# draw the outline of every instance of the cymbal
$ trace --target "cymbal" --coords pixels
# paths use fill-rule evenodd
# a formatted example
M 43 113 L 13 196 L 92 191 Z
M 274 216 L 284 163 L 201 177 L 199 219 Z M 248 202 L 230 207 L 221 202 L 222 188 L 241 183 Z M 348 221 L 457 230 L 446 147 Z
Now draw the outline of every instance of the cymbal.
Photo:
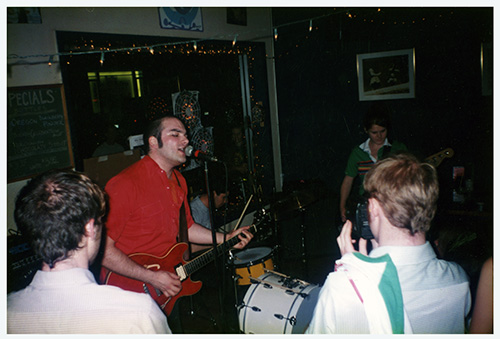
M 305 207 L 317 201 L 318 199 L 315 194 L 307 190 L 301 190 L 299 191 L 294 191 L 286 197 L 278 201 L 272 206 L 273 214 L 275 221 L 279 221 L 295 215 L 297 211 L 299 212 L 304 210 Z

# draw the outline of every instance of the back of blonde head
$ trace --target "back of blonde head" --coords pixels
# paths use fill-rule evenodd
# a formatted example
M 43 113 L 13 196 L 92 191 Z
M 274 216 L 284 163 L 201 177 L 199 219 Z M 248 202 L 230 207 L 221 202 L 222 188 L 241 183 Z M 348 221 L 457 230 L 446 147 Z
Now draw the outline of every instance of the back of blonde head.
M 389 222 L 394 226 L 408 229 L 411 235 L 418 233 L 424 233 L 428 231 L 435 214 L 439 190 L 437 175 L 435 168 L 429 164 L 419 162 L 416 157 L 408 153 L 394 154 L 376 163 L 366 176 L 364 182 L 364 187 L 369 197 L 378 200 Z

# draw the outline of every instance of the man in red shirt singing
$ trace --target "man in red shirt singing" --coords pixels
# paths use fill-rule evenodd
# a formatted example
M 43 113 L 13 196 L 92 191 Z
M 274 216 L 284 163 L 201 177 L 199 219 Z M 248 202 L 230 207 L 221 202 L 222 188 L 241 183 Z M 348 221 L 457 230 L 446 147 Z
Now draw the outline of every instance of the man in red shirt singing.
M 181 279 L 173 269 L 167 270 L 148 269 L 143 263 L 138 263 L 138 256 L 130 255 L 139 253 L 154 257 L 165 257 L 170 248 L 178 242 L 179 226 L 182 210 L 184 210 L 189 242 L 200 244 L 212 244 L 212 231 L 194 222 L 190 212 L 186 180 L 176 168 L 186 161 L 185 148 L 189 142 L 183 122 L 172 116 L 152 121 L 144 137 L 147 154 L 144 158 L 129 167 L 110 180 L 106 186 L 110 207 L 107 223 L 107 234 L 106 245 L 102 263 L 103 267 L 109 271 L 105 282 L 111 284 L 109 270 L 114 278 L 123 276 L 141 282 L 139 287 L 154 297 L 155 293 L 146 288 L 147 284 L 152 286 L 152 290 L 168 299 L 165 303 L 187 289 L 185 285 L 181 285 Z M 240 241 L 233 248 L 243 249 L 253 237 L 246 225 L 228 234 L 216 233 L 217 244 L 223 243 L 225 238 L 229 239 L 238 236 Z M 148 268 L 158 268 L 158 265 L 152 264 Z M 166 305 L 157 301 L 162 308 Z M 126 285 L 121 287 L 127 289 Z

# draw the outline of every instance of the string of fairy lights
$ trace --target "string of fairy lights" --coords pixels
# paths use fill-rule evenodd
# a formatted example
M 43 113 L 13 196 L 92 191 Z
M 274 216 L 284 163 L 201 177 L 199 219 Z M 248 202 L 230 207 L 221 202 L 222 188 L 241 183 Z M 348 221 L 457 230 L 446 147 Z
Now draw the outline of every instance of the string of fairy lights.
M 376 17 L 377 14 L 383 14 L 385 10 L 381 8 L 340 8 L 330 8 L 333 12 L 313 17 L 277 25 L 273 26 L 270 32 L 266 29 L 243 33 L 221 35 L 200 39 L 189 39 L 181 41 L 160 43 L 148 45 L 136 46 L 134 43 L 132 46 L 116 48 L 106 47 L 94 47 L 91 42 L 82 46 L 75 46 L 75 50 L 49 54 L 36 54 L 28 55 L 8 54 L 7 59 L 14 59 L 23 60 L 37 58 L 47 58 L 47 63 L 50 67 L 55 61 L 55 57 L 68 56 L 90 55 L 94 54 L 99 55 L 99 61 L 102 66 L 106 58 L 106 54 L 113 53 L 140 53 L 145 51 L 154 54 L 170 53 L 197 54 L 213 55 L 222 54 L 249 54 L 251 47 L 237 45 L 238 39 L 241 35 L 247 35 L 251 34 L 256 35 L 260 33 L 264 35 L 263 37 L 273 37 L 276 42 L 279 36 L 279 30 L 287 26 L 308 24 L 307 26 L 308 32 L 312 32 L 316 23 L 323 19 L 337 15 L 342 16 L 350 20 L 359 20 L 366 24 L 389 25 L 412 25 L 427 21 L 425 16 L 417 12 L 411 13 L 416 15 L 412 18 L 402 18 L 395 20 L 388 17 Z M 220 40 L 231 41 L 231 45 L 217 48 L 208 48 L 202 44 Z M 444 10 L 448 13 L 440 13 L 438 17 L 440 22 L 444 22 L 443 17 L 447 14 L 453 15 L 455 10 L 451 8 Z M 366 12 L 362 14 L 355 14 L 362 10 Z M 370 11 L 367 15 L 366 11 Z
M 127 47 L 113 48 L 109 45 L 106 47 L 95 47 L 92 41 L 85 43 L 80 46 L 75 46 L 74 50 L 63 52 L 48 54 L 36 54 L 28 55 L 8 54 L 7 59 L 14 59 L 23 60 L 37 58 L 47 58 L 47 63 L 50 67 L 55 61 L 55 57 L 70 57 L 82 55 L 99 55 L 99 64 L 103 65 L 106 59 L 106 55 L 110 53 L 127 53 L 125 54 L 148 52 L 153 55 L 166 53 L 201 54 L 210 55 L 223 54 L 249 54 L 251 51 L 251 46 L 237 45 L 238 39 L 241 35 L 248 35 L 249 33 L 258 34 L 260 30 L 255 30 L 251 32 L 222 35 L 200 39 L 189 39 L 181 41 L 169 42 L 138 46 L 134 44 Z M 273 26 L 270 33 L 267 29 L 261 31 L 264 37 L 273 37 L 276 42 L 278 39 L 278 33 L 281 28 L 293 25 L 301 25 L 308 22 L 307 30 L 312 33 L 315 23 L 316 22 L 335 15 L 342 15 L 349 19 L 356 19 L 357 15 L 353 13 L 354 9 L 332 9 L 334 12 Z M 221 40 L 232 41 L 230 45 L 217 48 L 208 48 L 203 44 Z M 379 8 L 373 10 L 379 13 L 383 11 Z M 362 21 L 367 22 L 366 17 Z
M 20 63 L 21 65 L 45 63 L 39 59 L 47 59 L 46 64 L 51 67 L 58 57 L 66 57 L 65 62 L 69 65 L 71 57 L 85 55 L 98 55 L 99 64 L 103 66 L 107 55 L 124 53 L 129 54 L 149 53 L 153 55 L 170 54 L 178 53 L 188 55 L 208 55 L 233 54 L 238 55 L 242 54 L 251 55 L 252 46 L 248 44 L 238 44 L 238 39 L 241 35 L 248 36 L 252 35 L 257 36 L 261 39 L 273 37 L 277 42 L 279 30 L 288 26 L 304 25 L 308 22 L 307 33 L 314 33 L 312 29 L 319 30 L 319 22 L 333 16 L 341 16 L 341 18 L 353 23 L 360 22 L 365 24 L 406 26 L 426 22 L 426 16 L 429 12 L 424 12 L 420 9 L 409 10 L 402 15 L 398 16 L 392 13 L 393 9 L 371 8 L 330 8 L 333 12 L 317 16 L 276 25 L 269 29 L 254 30 L 250 32 L 221 35 L 206 38 L 164 42 L 160 43 L 139 45 L 135 44 L 125 47 L 112 48 L 111 43 L 103 44 L 99 47 L 95 46 L 94 40 L 83 41 L 75 45 L 72 50 L 49 54 L 36 54 L 28 55 L 8 54 L 6 59 L 18 61 L 8 63 L 8 68 Z M 435 17 L 436 21 L 429 20 L 427 23 L 437 27 L 438 24 L 446 25 L 445 16 L 453 17 L 455 9 L 449 8 L 439 12 Z M 342 28 L 339 26 L 339 39 L 342 39 Z M 301 44 L 297 43 L 294 47 L 299 48 Z M 34 62 L 27 61 L 30 59 L 38 59 Z M 229 44 L 225 44 L 226 41 L 233 41 Z M 217 46 L 213 43 L 217 41 Z M 267 58 L 273 57 L 266 55 Z

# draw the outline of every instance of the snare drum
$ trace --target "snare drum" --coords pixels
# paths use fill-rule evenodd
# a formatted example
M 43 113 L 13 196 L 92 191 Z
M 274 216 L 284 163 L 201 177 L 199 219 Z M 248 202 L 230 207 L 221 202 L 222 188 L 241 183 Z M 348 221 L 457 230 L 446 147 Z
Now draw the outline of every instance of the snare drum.
M 312 318 L 313 312 L 317 302 L 320 289 L 318 285 L 312 284 L 302 281 L 290 278 L 276 272 L 269 272 L 257 278 L 261 281 L 253 284 L 247 291 L 243 300 L 243 304 L 239 307 L 239 319 L 240 329 L 243 333 L 250 334 L 303 334 L 307 328 Z
M 250 277 L 258 277 L 265 273 L 264 268 L 271 270 L 275 268 L 272 259 L 272 249 L 267 247 L 257 247 L 244 250 L 239 252 L 234 255 L 233 265 L 235 269 L 235 277 L 237 277 L 237 285 L 251 285 Z

